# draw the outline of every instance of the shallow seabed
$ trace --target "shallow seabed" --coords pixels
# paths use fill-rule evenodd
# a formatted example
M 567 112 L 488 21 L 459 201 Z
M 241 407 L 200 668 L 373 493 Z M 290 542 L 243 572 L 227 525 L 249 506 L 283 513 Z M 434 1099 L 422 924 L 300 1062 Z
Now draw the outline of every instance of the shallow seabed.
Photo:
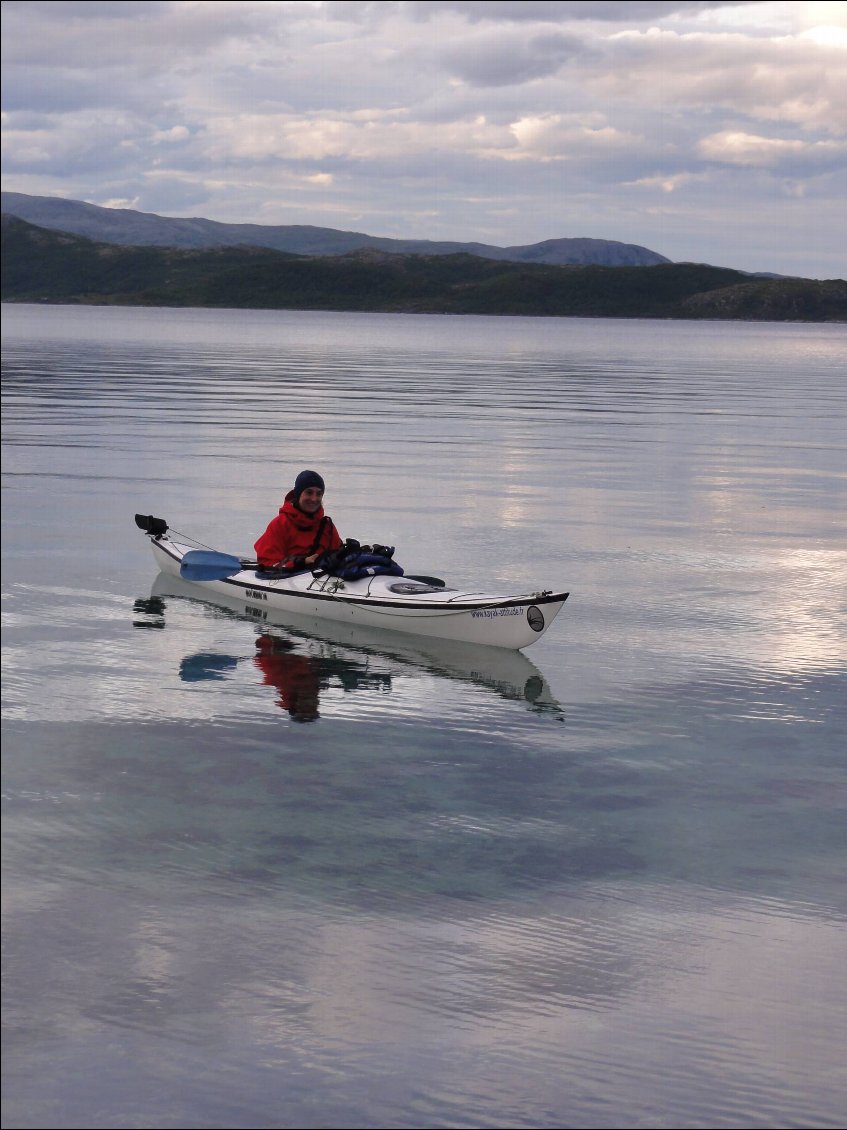
M 846 335 L 843 327 L 4 306 L 4 1126 L 21 1128 L 838 1127 L 847 1119 L 844 861 L 847 544 L 845 533 Z M 157 572 L 132 515 L 151 512 L 217 550 L 247 553 L 302 466 L 326 475 L 326 505 L 343 535 L 393 545 L 405 569 L 487 589 L 569 588 L 572 595 L 550 632 L 522 655 L 264 616 L 232 602 L 205 603 Z

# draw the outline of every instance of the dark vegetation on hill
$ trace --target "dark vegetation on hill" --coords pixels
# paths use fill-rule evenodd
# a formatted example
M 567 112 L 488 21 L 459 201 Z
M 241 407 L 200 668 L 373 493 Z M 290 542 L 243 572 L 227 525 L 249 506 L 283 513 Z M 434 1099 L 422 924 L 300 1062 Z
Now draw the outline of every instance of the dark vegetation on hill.
M 841 280 L 755 279 L 733 270 L 693 264 L 663 264 L 643 267 L 555 266 L 496 261 L 465 254 L 437 255 L 398 255 L 366 250 L 333 257 L 307 257 L 250 246 L 192 250 L 151 246 L 131 247 L 98 243 L 76 235 L 38 228 L 12 216 L 2 217 L 2 299 L 8 301 L 131 305 L 564 316 L 651 317 L 833 321 L 847 320 L 847 282 Z

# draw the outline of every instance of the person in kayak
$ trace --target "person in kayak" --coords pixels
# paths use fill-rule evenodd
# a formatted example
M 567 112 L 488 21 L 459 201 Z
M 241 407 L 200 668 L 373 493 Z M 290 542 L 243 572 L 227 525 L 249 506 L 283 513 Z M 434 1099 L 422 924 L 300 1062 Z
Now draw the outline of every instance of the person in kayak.
M 324 512 L 322 502 L 325 486 L 323 478 L 314 470 L 303 470 L 297 475 L 293 490 L 289 491 L 277 516 L 272 519 L 265 531 L 254 546 L 260 568 L 276 568 L 294 571 L 305 569 L 313 565 L 324 552 L 339 549 L 343 543 L 331 519 Z

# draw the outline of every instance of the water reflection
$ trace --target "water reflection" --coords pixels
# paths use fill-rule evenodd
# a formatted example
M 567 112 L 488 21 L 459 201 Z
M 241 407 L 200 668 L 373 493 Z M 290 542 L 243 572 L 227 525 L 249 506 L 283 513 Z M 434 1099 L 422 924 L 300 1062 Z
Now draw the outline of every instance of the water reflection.
M 140 598 L 135 600 L 133 608 L 136 617 L 133 621 L 133 627 L 145 629 L 163 629 L 165 625 L 164 613 L 166 605 L 163 599 L 158 596 L 152 596 L 148 598 Z
M 524 702 L 530 710 L 563 718 L 562 710 L 537 667 L 521 652 L 455 643 L 451 641 L 410 639 L 375 629 L 352 627 L 312 618 L 254 608 L 242 599 L 212 592 L 199 596 L 197 587 L 162 573 L 155 579 L 150 598 L 135 600 L 135 628 L 166 627 L 168 598 L 191 600 L 212 608 L 217 612 L 259 624 L 260 632 L 255 642 L 256 654 L 249 660 L 259 673 L 261 684 L 278 690 L 277 704 L 296 722 L 312 722 L 320 718 L 320 694 L 331 686 L 347 692 L 368 691 L 391 692 L 396 673 L 416 667 L 437 675 L 493 690 L 502 698 Z M 244 657 L 202 650 L 181 659 L 178 674 L 183 682 L 224 679 L 235 672 Z
M 223 679 L 225 672 L 233 670 L 237 666 L 238 658 L 233 656 L 213 653 L 203 651 L 187 656 L 180 662 L 179 675 L 180 679 L 186 682 L 192 682 Z M 144 627 L 148 625 L 135 623 L 135 626 Z M 161 626 L 164 627 L 164 621 Z
M 312 722 L 319 718 L 320 692 L 335 681 L 347 692 L 365 688 L 391 690 L 391 674 L 368 671 L 367 666 L 340 656 L 314 657 L 299 653 L 294 641 L 264 632 L 256 640 L 257 653 L 252 661 L 260 674 L 263 685 L 276 688 L 278 692 L 278 704 L 296 722 Z M 187 656 L 180 663 L 179 677 L 186 682 L 223 679 L 237 667 L 239 657 L 203 651 Z
M 4 766 L 7 1124 L 19 1126 L 164 1125 L 291 1126 L 838 1126 L 844 1121 L 844 680 L 844 336 L 841 327 L 615 322 L 16 307 L 5 310 L 4 391 Z M 185 601 L 174 580 L 150 592 L 151 561 L 126 515 L 156 509 L 213 543 L 248 549 L 298 454 L 332 480 L 332 512 L 344 533 L 398 545 L 417 570 L 495 585 L 563 578 L 576 596 L 567 624 L 530 651 L 544 675 L 524 656 L 251 615 L 245 607 Z M 565 726 L 547 680 L 568 706 Z
M 316 660 L 296 652 L 294 643 L 269 634 L 261 634 L 256 641 L 257 653 L 253 661 L 262 674 L 264 685 L 275 687 L 278 691 L 278 703 L 296 722 L 314 722 L 319 716 L 318 708 L 321 689 L 329 686 L 331 680 L 337 679 L 345 693 L 365 688 L 391 690 L 391 674 L 368 671 L 366 667 L 341 657 L 326 657 Z

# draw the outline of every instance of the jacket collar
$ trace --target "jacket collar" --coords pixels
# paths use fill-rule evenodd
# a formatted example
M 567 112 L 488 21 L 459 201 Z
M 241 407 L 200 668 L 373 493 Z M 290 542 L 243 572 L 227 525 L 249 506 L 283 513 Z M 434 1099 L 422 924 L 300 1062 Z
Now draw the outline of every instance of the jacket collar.
M 301 529 L 307 530 L 316 526 L 325 517 L 322 505 L 313 515 L 308 515 L 297 507 L 294 502 L 294 493 L 292 489 L 286 496 L 283 505 L 280 509 L 280 514 L 285 516 Z

